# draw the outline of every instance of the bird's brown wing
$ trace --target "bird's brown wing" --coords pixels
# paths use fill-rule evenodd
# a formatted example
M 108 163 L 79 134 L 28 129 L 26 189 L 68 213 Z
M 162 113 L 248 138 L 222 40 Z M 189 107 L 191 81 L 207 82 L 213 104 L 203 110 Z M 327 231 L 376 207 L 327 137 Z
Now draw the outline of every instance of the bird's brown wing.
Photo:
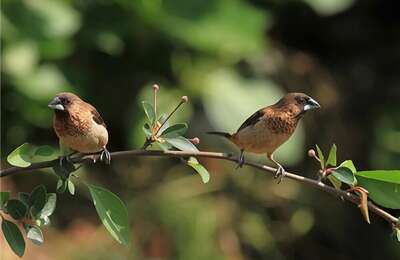
M 91 113 L 93 117 L 93 119 L 97 124 L 102 125 L 105 127 L 106 127 L 106 125 L 104 121 L 98 112 L 95 108 L 91 106 Z
M 262 109 L 261 109 L 256 112 L 251 116 L 241 125 L 237 131 L 238 132 L 243 129 L 249 126 L 252 126 L 256 124 L 265 114 L 264 108 Z

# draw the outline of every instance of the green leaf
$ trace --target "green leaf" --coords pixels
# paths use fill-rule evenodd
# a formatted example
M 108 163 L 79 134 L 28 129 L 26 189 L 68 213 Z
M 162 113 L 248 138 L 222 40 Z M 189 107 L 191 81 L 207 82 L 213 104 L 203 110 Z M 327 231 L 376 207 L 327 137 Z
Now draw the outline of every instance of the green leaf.
M 30 194 L 26 192 L 19 192 L 17 196 L 20 201 L 25 204 L 27 208 L 30 208 L 31 204 L 30 203 Z
M 210 179 L 210 175 L 206 168 L 201 165 L 195 157 L 190 157 L 187 163 L 188 163 L 189 167 L 190 166 L 198 172 L 203 182 L 204 183 L 208 183 Z
M 20 201 L 15 199 L 8 200 L 6 207 L 5 207 L 8 213 L 12 217 L 17 220 L 25 217 L 28 209 L 24 203 Z
M 174 147 L 169 144 L 165 142 L 158 142 L 156 143 L 159 147 L 159 148 L 163 150 L 163 151 L 167 151 L 171 149 L 172 148 Z
M 2 222 L 2 231 L 10 247 L 13 251 L 14 253 L 20 257 L 22 257 L 24 253 L 25 249 L 25 242 L 21 233 L 18 227 L 12 222 L 5 219 L 3 219 Z
M 47 196 L 47 200 L 44 206 L 39 215 L 40 217 L 41 218 L 50 216 L 54 211 L 55 210 L 57 197 L 55 193 L 48 193 Z
M 168 138 L 172 138 L 180 136 L 183 136 L 186 132 L 188 128 L 187 124 L 183 123 L 178 123 L 180 124 L 176 124 L 169 127 L 162 132 L 160 136 L 163 137 Z
M 70 194 L 73 195 L 75 194 L 75 186 L 73 182 L 69 179 L 67 181 L 68 185 L 68 189 Z
M 30 205 L 32 205 L 32 213 L 33 217 L 34 217 L 38 216 L 41 210 L 42 210 L 46 203 L 47 197 L 47 192 L 45 186 L 41 185 L 39 185 L 33 190 L 30 196 Z
M 129 233 L 128 212 L 126 207 L 122 201 L 116 195 L 104 188 L 88 184 L 87 184 L 95 206 L 97 212 L 103 224 L 112 236 L 120 243 L 126 245 L 129 243 Z
M 398 228 L 396 228 L 396 236 L 399 243 L 400 241 L 400 229 Z
M 31 158 L 36 148 L 30 144 L 29 143 L 25 143 L 18 147 L 7 156 L 7 160 L 11 165 L 19 167 L 27 167 L 31 165 Z
M 156 119 L 156 116 L 155 111 L 153 105 L 147 102 L 148 101 L 143 101 L 142 104 L 147 117 L 149 119 L 150 125 L 153 125 Z
M 327 177 L 328 179 L 336 189 L 340 190 L 342 183 L 342 182 L 335 177 L 331 175 L 328 175 Z
M 163 124 L 162 127 L 160 128 L 159 132 L 161 133 L 165 131 L 165 129 L 167 129 L 170 125 L 168 121 L 164 123 L 164 125 L 163 123 L 167 118 L 168 117 L 167 114 L 163 113 L 159 119 L 158 121 L 162 124 Z
M 357 180 L 354 175 L 354 174 L 349 168 L 345 167 L 338 167 L 340 168 L 335 169 L 331 175 L 333 176 L 340 181 L 352 186 L 356 185 L 357 181 Z
M 335 144 L 333 144 L 329 153 L 328 159 L 327 160 L 326 165 L 330 165 L 335 167 L 337 164 L 336 156 L 337 152 L 337 148 Z
M 195 146 L 187 139 L 181 136 L 173 138 L 164 138 L 165 141 L 176 148 L 182 151 L 188 151 L 197 152 L 199 151 L 196 146 Z
M 37 162 L 48 161 L 56 159 L 58 156 L 59 155 L 58 150 L 50 146 L 46 145 L 42 146 L 40 146 L 35 148 L 33 155 L 31 157 L 30 162 Z
M 34 145 L 28 143 L 24 143 L 8 155 L 7 160 L 10 164 L 19 167 L 27 167 L 31 165 L 31 163 L 38 162 L 53 160 L 57 158 L 58 154 L 57 150 L 47 145 L 38 147 Z
M 152 136 L 152 131 L 150 125 L 147 123 L 145 123 L 143 127 L 143 132 L 144 132 L 146 137 L 149 138 Z
M 0 194 L 0 209 L 2 209 L 7 201 L 8 201 L 10 196 L 10 192 L 1 191 Z
M 360 171 L 356 173 L 357 176 L 361 176 L 366 178 L 371 179 L 387 182 L 396 184 L 400 184 L 400 170 L 375 170 L 373 171 Z
M 363 187 L 369 191 L 369 197 L 376 203 L 384 207 L 394 209 L 400 209 L 400 178 L 399 180 L 400 171 L 381 171 L 361 171 L 356 173 L 357 178 L 359 185 Z
M 42 217 L 41 217 L 35 221 L 38 226 L 45 226 L 50 224 L 50 220 L 49 217 L 45 216 L 44 216 Z
M 27 232 L 27 238 L 32 241 L 35 245 L 42 245 L 44 241 L 43 235 L 41 230 L 39 227 L 35 226 L 30 226 L 30 227 Z
M 322 169 L 325 168 L 325 159 L 323 154 L 321 150 L 317 144 L 316 145 L 317 153 L 318 157 L 320 160 L 320 164 Z
M 56 189 L 57 193 L 61 194 L 65 192 L 67 188 L 67 181 L 60 178 L 57 182 L 57 184 Z
M 341 167 L 345 167 L 349 169 L 355 174 L 357 171 L 352 160 L 347 160 L 343 162 L 342 162 L 339 167 L 339 168 Z

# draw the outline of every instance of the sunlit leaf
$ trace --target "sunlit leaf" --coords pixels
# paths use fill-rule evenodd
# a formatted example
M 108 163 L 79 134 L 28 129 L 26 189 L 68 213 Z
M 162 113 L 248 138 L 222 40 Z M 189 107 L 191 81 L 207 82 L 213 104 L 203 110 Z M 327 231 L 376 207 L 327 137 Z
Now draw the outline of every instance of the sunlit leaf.
M 128 212 L 126 207 L 122 201 L 114 194 L 104 188 L 88 184 L 87 185 L 88 187 L 98 214 L 103 224 L 112 236 L 120 243 L 126 245 L 129 243 L 129 233 Z
M 342 162 L 339 167 L 339 168 L 341 167 L 345 167 L 349 169 L 354 173 L 358 172 L 357 171 L 352 160 L 347 160 L 343 162 Z
M 34 153 L 35 147 L 28 143 L 25 143 L 18 147 L 7 156 L 7 160 L 11 165 L 19 167 L 27 167 L 31 165 L 31 157 Z
M 10 192 L 2 191 L 0 191 L 0 209 L 2 209 L 7 201 L 8 201 L 10 196 Z
M 40 228 L 36 226 L 31 226 L 28 230 L 27 234 L 27 238 L 33 242 L 34 244 L 39 245 L 43 244 L 44 240 L 42 232 Z
M 55 193 L 48 193 L 47 196 L 47 200 L 44 206 L 39 215 L 40 215 L 40 218 L 47 217 L 51 215 L 54 211 L 55 210 L 57 197 Z
M 156 116 L 155 111 L 153 105 L 146 101 L 142 101 L 143 108 L 148 119 L 151 125 L 153 125 L 156 119 Z
M 325 159 L 322 151 L 316 143 L 316 145 L 317 153 L 318 157 L 320 160 L 320 162 L 321 168 L 325 168 Z
M 176 124 L 169 127 L 162 132 L 160 136 L 166 138 L 172 138 L 180 136 L 183 136 L 186 132 L 188 128 L 187 124 L 183 123 L 178 123 L 180 124 Z
M 165 141 L 176 148 L 182 151 L 188 151 L 197 152 L 199 151 L 196 146 L 195 146 L 187 139 L 181 136 L 173 138 L 164 138 Z
M 335 144 L 333 144 L 329 153 L 329 155 L 327 161 L 326 160 L 326 165 L 336 166 L 337 164 L 336 156 L 337 150 L 337 148 Z
M 75 186 L 73 182 L 69 179 L 68 178 L 67 183 L 68 189 L 70 194 L 73 195 L 75 194 Z
M 24 253 L 25 249 L 25 242 L 23 237 L 18 227 L 12 222 L 5 219 L 3 219 L 2 222 L 2 231 L 10 247 L 13 251 L 14 253 L 20 257 L 22 257 Z
M 187 163 L 188 163 L 189 167 L 190 166 L 198 172 L 202 179 L 203 183 L 208 183 L 210 179 L 210 175 L 206 168 L 201 165 L 195 157 L 190 157 Z
M 27 208 L 25 204 L 24 203 L 20 201 L 15 199 L 8 200 L 6 207 L 7 212 L 16 220 L 24 218 L 27 212 Z
M 389 208 L 396 209 L 400 209 L 400 178 L 399 180 L 400 171 L 383 171 L 361 171 L 356 173 L 357 178 L 359 185 L 365 188 L 369 191 L 369 197 L 376 203 L 384 207 Z

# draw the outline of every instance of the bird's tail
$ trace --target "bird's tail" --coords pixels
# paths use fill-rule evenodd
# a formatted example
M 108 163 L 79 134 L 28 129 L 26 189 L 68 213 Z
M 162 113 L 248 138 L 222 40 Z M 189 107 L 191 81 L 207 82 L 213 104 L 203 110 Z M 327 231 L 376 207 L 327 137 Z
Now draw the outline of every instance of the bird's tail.
M 224 137 L 230 140 L 231 140 L 232 136 L 231 134 L 224 132 L 210 131 L 212 132 L 207 132 L 207 134 L 216 135 Z

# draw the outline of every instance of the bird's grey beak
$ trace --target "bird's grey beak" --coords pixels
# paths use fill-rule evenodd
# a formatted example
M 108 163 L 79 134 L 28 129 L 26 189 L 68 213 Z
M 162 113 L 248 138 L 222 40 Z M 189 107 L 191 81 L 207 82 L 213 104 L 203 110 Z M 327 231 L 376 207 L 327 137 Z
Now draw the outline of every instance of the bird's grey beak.
M 313 99 L 311 98 L 309 98 L 307 102 L 304 106 L 303 110 L 306 111 L 320 108 L 321 107 L 319 103 Z
M 64 111 L 65 109 L 65 108 L 62 104 L 61 99 L 60 101 L 59 97 L 55 97 L 48 105 L 48 107 L 55 110 L 59 110 Z

